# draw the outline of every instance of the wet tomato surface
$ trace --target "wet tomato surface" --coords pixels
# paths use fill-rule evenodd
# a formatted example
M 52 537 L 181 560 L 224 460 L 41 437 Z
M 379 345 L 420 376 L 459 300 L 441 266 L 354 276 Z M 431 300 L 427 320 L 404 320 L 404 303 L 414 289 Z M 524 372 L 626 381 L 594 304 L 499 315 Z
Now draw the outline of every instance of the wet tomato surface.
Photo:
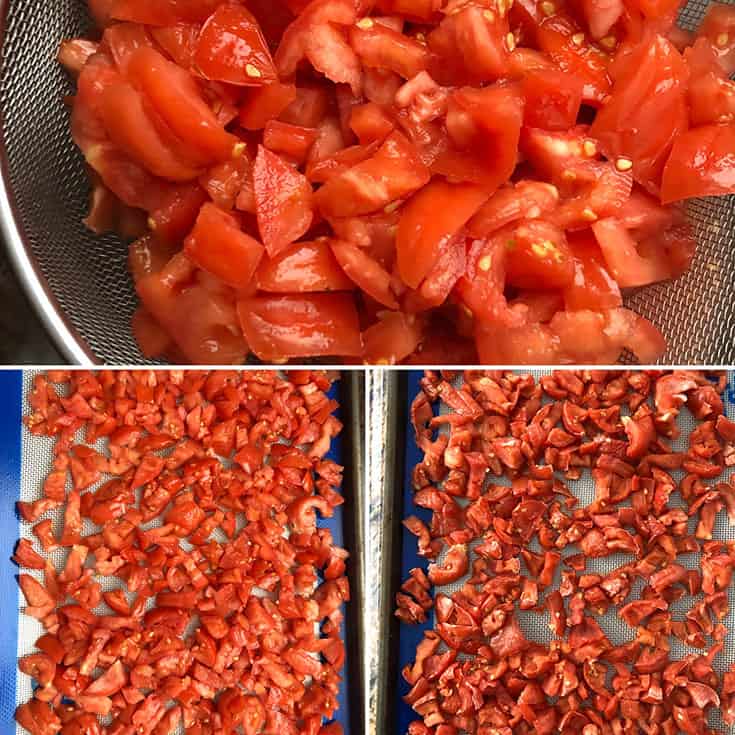
M 345 550 L 335 544 L 330 530 L 317 521 L 332 516 L 341 503 L 342 467 L 326 457 L 342 426 L 334 414 L 338 403 L 326 394 L 337 376 L 323 371 L 276 372 L 197 371 L 54 372 L 35 376 L 25 423 L 32 436 L 54 438 L 53 467 L 37 500 L 18 503 L 19 516 L 36 538 L 19 541 L 14 558 L 27 615 L 37 618 L 44 630 L 33 651 L 19 660 L 19 669 L 34 679 L 33 697 L 16 708 L 15 720 L 31 735 L 212 735 L 240 733 L 247 735 L 340 735 L 342 726 L 334 722 L 346 653 L 342 635 L 343 608 L 349 597 Z M 64 562 L 56 565 L 48 553 L 62 549 Z
M 654 324 L 622 306 L 622 290 L 676 279 L 688 270 L 696 248 L 683 205 L 688 198 L 735 193 L 735 8 L 711 2 L 698 30 L 685 32 L 674 24 L 683 0 L 380 0 L 173 1 L 89 0 L 102 37 L 63 41 L 58 60 L 78 79 L 71 114 L 71 131 L 89 166 L 93 190 L 87 225 L 97 232 L 114 231 L 131 240 L 131 270 L 140 302 L 132 327 L 144 356 L 199 364 L 243 363 L 250 355 L 267 362 L 327 358 L 353 363 L 447 362 L 494 364 L 613 364 L 626 349 L 647 364 L 664 355 L 667 341 Z

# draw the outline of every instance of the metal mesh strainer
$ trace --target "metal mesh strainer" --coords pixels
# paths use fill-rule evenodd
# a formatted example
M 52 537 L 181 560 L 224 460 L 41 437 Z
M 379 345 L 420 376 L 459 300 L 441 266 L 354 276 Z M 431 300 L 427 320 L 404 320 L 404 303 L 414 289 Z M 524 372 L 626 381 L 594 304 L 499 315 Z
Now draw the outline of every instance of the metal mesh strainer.
M 0 66 L 0 104 L 3 120 L 2 130 L 5 146 L 0 184 L 0 215 L 11 257 L 30 297 L 60 349 L 71 362 L 143 363 L 129 326 L 136 300 L 126 267 L 126 246 L 113 236 L 98 238 L 84 228 L 88 189 L 82 159 L 70 139 L 63 97 L 73 91 L 72 83 L 54 60 L 60 38 L 80 35 L 89 29 L 84 0 L 0 0 L 2 43 Z M 731 246 L 735 240 L 735 196 L 723 199 L 697 202 L 690 209 L 700 247 L 692 270 L 675 284 L 661 284 L 631 295 L 628 304 L 658 325 L 669 339 L 668 363 L 727 364 L 735 362 L 735 254 Z M 681 16 L 683 26 L 693 27 L 705 12 L 706 0 L 690 0 Z

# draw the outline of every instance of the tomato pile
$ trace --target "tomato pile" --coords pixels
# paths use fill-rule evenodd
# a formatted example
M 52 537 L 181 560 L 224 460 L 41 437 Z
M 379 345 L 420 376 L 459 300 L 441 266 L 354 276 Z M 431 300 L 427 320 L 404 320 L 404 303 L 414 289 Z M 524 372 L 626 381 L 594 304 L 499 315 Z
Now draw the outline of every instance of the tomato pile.
M 91 171 L 94 187 L 88 226 L 137 238 L 130 250 L 130 267 L 142 305 L 132 323 L 143 354 L 199 363 L 239 363 L 251 353 L 267 363 L 327 356 L 351 363 L 614 363 L 626 348 L 648 363 L 665 352 L 665 339 L 651 323 L 622 306 L 621 290 L 675 278 L 687 270 L 696 247 L 680 204 L 686 198 L 735 192 L 735 60 L 735 7 L 712 3 L 696 35 L 675 27 L 680 0 L 159 0 L 89 0 L 103 33 L 100 41 L 76 40 L 63 43 L 59 59 L 79 77 L 72 108 L 72 133 Z
M 315 510 L 327 517 L 344 501 L 339 492 L 342 467 L 324 457 L 342 426 L 333 414 L 337 403 L 326 395 L 332 379 L 325 373 L 300 371 L 281 378 L 271 372 L 107 372 L 51 373 L 35 377 L 26 424 L 32 435 L 55 437 L 53 470 L 46 476 L 41 499 L 17 504 L 22 520 L 33 525 L 34 540 L 21 539 L 13 559 L 24 569 L 18 580 L 27 604 L 25 613 L 40 620 L 46 632 L 35 642 L 38 651 L 20 659 L 19 668 L 37 682 L 32 699 L 17 708 L 15 719 L 31 735 L 231 735 L 342 735 L 339 723 L 322 724 L 335 714 L 345 652 L 341 633 L 343 605 L 349 598 L 345 551 L 334 544 L 330 530 L 317 526 Z M 57 569 L 46 554 L 62 547 L 67 561 Z M 48 512 L 63 509 L 63 531 L 56 533 Z M 92 523 L 95 530 L 85 534 L 83 524 Z
M 434 618 L 402 675 L 411 688 L 405 699 L 420 717 L 409 726 L 408 735 L 678 735 L 715 735 L 706 722 L 716 708 L 727 725 L 735 725 L 735 663 L 728 668 L 720 653 L 731 646 L 727 620 L 735 566 L 735 541 L 712 540 L 716 521 L 735 524 L 735 476 L 726 480 L 721 474 L 735 463 L 735 423 L 722 413 L 726 376 L 693 372 L 556 371 L 539 379 L 513 373 L 469 371 L 457 390 L 452 373 L 427 372 L 412 406 L 412 420 L 423 459 L 413 470 L 414 501 L 431 519 L 407 518 L 404 525 L 417 536 L 418 553 L 432 563 L 412 570 L 397 596 L 397 615 L 405 624 L 425 623 L 430 610 Z M 682 452 L 671 448 L 680 431 L 676 417 L 685 406 L 697 421 Z M 567 484 L 585 475 L 594 482 L 594 500 L 583 506 Z M 538 616 L 551 632 L 551 641 L 533 640 L 538 625 L 523 626 L 520 617 Z M 605 631 L 626 630 L 614 644 Z M 674 642 L 684 646 L 686 654 L 676 658 Z M 449 413 L 434 411 L 438 401 L 448 405 Z

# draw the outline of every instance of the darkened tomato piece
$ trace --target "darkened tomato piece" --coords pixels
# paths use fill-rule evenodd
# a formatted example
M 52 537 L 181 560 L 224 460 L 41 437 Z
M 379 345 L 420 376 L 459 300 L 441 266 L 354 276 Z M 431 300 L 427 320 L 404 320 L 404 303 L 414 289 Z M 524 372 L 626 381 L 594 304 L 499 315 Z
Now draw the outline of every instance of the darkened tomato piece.
M 362 352 L 358 315 L 352 295 L 342 294 L 314 294 L 306 296 L 261 296 L 243 299 L 238 302 L 238 312 L 243 331 L 252 351 L 263 361 L 282 360 L 286 358 L 323 356 L 358 357 Z
M 277 118 L 296 98 L 296 87 L 292 84 L 283 84 L 276 81 L 271 84 L 251 88 L 247 90 L 244 102 L 240 110 L 240 125 L 249 130 L 258 130 L 264 128 L 269 121 Z
M 311 184 L 301 173 L 263 146 L 259 146 L 253 170 L 253 178 L 258 224 L 262 239 L 270 257 L 272 257 L 305 234 L 313 221 L 313 198 Z
M 563 297 L 566 310 L 573 311 L 587 309 L 593 310 L 615 308 L 622 305 L 622 299 L 619 287 L 606 268 L 604 257 L 593 235 L 589 230 L 569 235 L 569 243 L 572 250 L 574 263 L 574 276 L 572 282 L 564 288 Z
M 526 220 L 514 228 L 507 244 L 506 276 L 508 284 L 521 288 L 539 289 L 552 288 L 563 288 L 573 281 L 574 267 L 572 254 L 563 231 L 551 224 L 542 220 Z
M 442 244 L 458 232 L 489 197 L 485 187 L 473 184 L 452 184 L 440 179 L 435 179 L 415 195 L 404 207 L 399 224 L 396 241 L 399 273 L 408 286 L 416 289 L 431 270 L 438 258 Z
M 256 273 L 257 287 L 261 290 L 274 293 L 292 293 L 354 290 L 354 284 L 347 276 L 335 258 L 328 240 L 324 239 L 311 242 L 303 242 L 295 243 L 272 258 L 264 258 Z
M 686 86 L 688 71 L 681 55 L 670 42 L 658 35 L 649 41 L 645 41 L 628 53 L 616 58 L 613 87 L 609 98 L 599 111 L 590 129 L 590 135 L 599 141 L 605 154 L 614 160 L 622 156 L 632 161 L 634 178 L 645 187 L 655 191 L 659 185 L 661 173 L 672 144 L 687 128 Z
M 197 69 L 205 78 L 245 86 L 257 86 L 277 82 L 277 74 L 266 42 L 255 17 L 243 5 L 229 4 L 221 4 L 204 25 L 201 31 L 194 56 L 194 62 Z
M 674 145 L 664 170 L 661 192 L 661 199 L 665 204 L 687 198 L 735 193 L 735 124 L 725 125 L 710 125 L 694 128 L 678 137 Z
M 732 5 L 721 3 L 713 2 L 708 5 L 707 12 L 698 30 L 697 35 L 706 38 L 711 44 L 717 55 L 720 64 L 727 75 L 731 75 L 735 70 L 735 9 Z
M 263 246 L 241 230 L 236 219 L 212 204 L 208 203 L 202 207 L 194 229 L 186 240 L 184 252 L 197 266 L 217 277 L 223 282 L 235 288 L 244 288 L 249 284 L 264 253 Z
M 565 130 L 574 126 L 577 120 L 582 98 L 582 85 L 575 77 L 568 73 L 555 70 L 534 70 L 527 72 L 521 84 L 525 99 L 524 112 L 524 125 L 551 130 Z
M 363 354 L 363 361 L 368 364 L 397 364 L 416 351 L 420 344 L 423 336 L 421 321 L 414 316 L 394 311 L 381 314 L 378 322 L 367 329 L 363 334 L 364 349 Z
M 398 309 L 398 303 L 390 287 L 391 281 L 391 276 L 378 262 L 363 250 L 352 243 L 335 240 L 330 244 L 335 257 L 344 271 L 350 279 L 366 293 L 381 304 L 391 309 Z
M 172 59 L 175 63 L 187 70 L 191 68 L 200 28 L 199 24 L 189 23 L 178 23 L 170 26 L 150 28 L 150 33 L 159 45 Z
M 156 0 L 156 2 L 149 2 L 145 0 L 115 0 L 112 9 L 112 17 L 121 20 L 126 20 L 156 26 L 166 26 L 175 24 L 179 22 L 200 22 L 206 19 L 217 7 L 222 0 Z

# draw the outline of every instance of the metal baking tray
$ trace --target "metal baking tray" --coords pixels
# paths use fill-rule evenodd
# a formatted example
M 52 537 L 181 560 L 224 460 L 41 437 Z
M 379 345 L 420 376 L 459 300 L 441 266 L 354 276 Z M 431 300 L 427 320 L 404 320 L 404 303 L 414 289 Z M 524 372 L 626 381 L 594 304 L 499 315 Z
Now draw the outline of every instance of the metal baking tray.
M 4 409 L 0 417 L 0 565 L 0 609 L 7 611 L 19 610 L 17 614 L 6 615 L 0 630 L 0 732 L 21 735 L 26 732 L 15 725 L 13 717 L 16 705 L 25 700 L 29 691 L 29 680 L 17 669 L 17 658 L 30 651 L 23 648 L 36 639 L 21 628 L 29 623 L 19 608 L 25 604 L 16 582 L 17 568 L 10 560 L 22 524 L 16 515 L 15 502 L 24 488 L 38 488 L 51 454 L 42 445 L 44 440 L 30 436 L 22 425 L 22 416 L 28 409 L 25 394 L 32 371 L 0 370 L 0 396 Z M 362 532 L 359 521 L 363 505 L 363 455 L 364 377 L 360 372 L 344 372 L 329 394 L 341 403 L 337 415 L 344 424 L 343 432 L 333 443 L 328 457 L 345 467 L 342 491 L 346 502 L 338 508 L 331 519 L 320 519 L 318 524 L 331 529 L 335 542 L 351 552 L 347 570 L 351 585 L 352 601 L 346 605 L 343 632 L 346 644 L 346 662 L 336 718 L 343 728 L 345 735 L 360 735 L 364 732 L 361 640 L 363 599 L 363 558 L 360 553 Z

